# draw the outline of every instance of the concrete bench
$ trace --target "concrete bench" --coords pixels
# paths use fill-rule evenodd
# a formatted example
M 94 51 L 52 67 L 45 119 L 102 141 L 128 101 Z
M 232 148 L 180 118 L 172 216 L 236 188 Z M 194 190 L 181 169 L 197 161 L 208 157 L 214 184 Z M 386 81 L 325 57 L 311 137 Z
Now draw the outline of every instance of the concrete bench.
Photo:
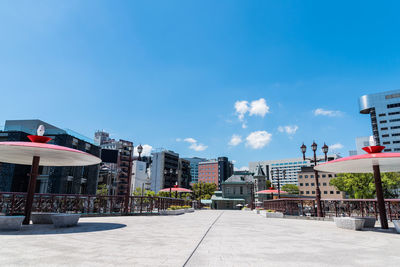
M 0 230 L 19 230 L 21 229 L 22 221 L 24 220 L 25 216 L 0 216 Z
M 334 220 L 335 223 L 338 228 L 340 228 L 352 230 L 360 230 L 363 228 L 365 220 L 364 219 L 348 217 L 335 217 Z
M 160 211 L 160 215 L 180 215 L 185 213 L 185 210 L 183 209 L 180 209 L 176 210 L 162 210 Z
M 284 214 L 280 212 L 267 212 L 265 213 L 266 217 L 267 218 L 284 218 Z
M 395 229 L 397 232 L 398 233 L 400 234 L 400 220 L 393 220 L 393 222 Z
M 81 214 L 58 214 L 54 215 L 51 215 L 51 219 L 55 227 L 59 228 L 63 227 L 67 227 L 76 226 L 78 223 Z
M 363 228 L 373 228 L 375 227 L 376 219 L 375 217 L 354 217 L 358 219 L 362 219 L 364 220 L 364 224 Z
M 185 213 L 191 213 L 195 211 L 194 208 L 187 208 L 186 210 L 185 208 Z
M 31 220 L 33 224 L 53 224 L 53 222 L 51 216 L 59 214 L 57 213 L 32 213 L 31 216 Z

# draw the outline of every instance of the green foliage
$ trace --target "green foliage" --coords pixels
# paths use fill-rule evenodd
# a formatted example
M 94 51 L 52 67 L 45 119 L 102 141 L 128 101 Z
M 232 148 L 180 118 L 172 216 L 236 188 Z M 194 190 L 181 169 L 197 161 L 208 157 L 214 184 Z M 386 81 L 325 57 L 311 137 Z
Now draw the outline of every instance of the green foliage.
M 106 184 L 100 184 L 100 186 L 99 184 L 96 192 L 96 195 L 104 196 L 108 194 L 107 184 L 106 186 Z
M 288 192 L 290 194 L 299 194 L 299 189 L 297 185 L 291 184 L 286 184 L 282 186 L 282 190 Z
M 272 185 L 271 181 L 270 180 L 266 180 L 266 188 L 269 189 Z
M 187 199 L 185 200 L 191 199 L 191 194 L 189 193 L 181 193 L 171 192 L 171 197 L 174 198 L 183 199 Z M 157 196 L 162 197 L 170 197 L 170 192 L 165 192 L 159 191 L 157 195 Z
M 154 191 L 144 189 L 143 192 L 143 196 L 151 197 L 156 195 Z M 138 187 L 137 187 L 132 194 L 134 196 L 142 196 L 142 188 Z
M 217 185 L 213 183 L 197 183 L 192 186 L 196 199 L 211 199 L 211 197 L 217 189 Z
M 338 190 L 346 192 L 350 198 L 361 199 L 366 199 L 375 198 L 375 186 L 374 181 L 373 174 L 367 173 L 344 173 L 339 175 L 336 177 L 331 179 L 330 184 L 336 187 Z M 390 190 L 396 189 L 400 187 L 400 173 L 381 173 L 382 185 L 384 193 L 384 198 L 393 198 L 397 196 Z

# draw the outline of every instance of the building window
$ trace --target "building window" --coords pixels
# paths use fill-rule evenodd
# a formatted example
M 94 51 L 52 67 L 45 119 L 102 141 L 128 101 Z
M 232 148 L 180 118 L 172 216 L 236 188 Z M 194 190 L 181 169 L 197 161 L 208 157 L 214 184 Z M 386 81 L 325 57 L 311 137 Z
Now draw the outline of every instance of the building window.
M 400 112 L 390 112 L 392 113 L 388 113 L 388 115 L 396 115 L 400 114 Z
M 332 177 L 331 173 L 330 175 L 329 173 L 328 177 Z
M 334 191 L 330 191 L 330 194 L 334 194 Z
M 336 194 L 340 194 L 340 191 L 336 191 Z
M 384 149 L 385 152 L 391 152 L 391 149 Z
M 314 175 L 311 175 L 310 178 L 314 178 Z
M 323 186 L 327 186 L 327 182 L 326 184 L 324 181 Z
M 384 124 L 382 123 L 387 123 L 387 120 L 381 120 L 383 121 L 379 121 L 379 123 Z
M 304 194 L 304 191 L 300 191 L 300 194 Z
M 327 176 L 324 174 L 323 173 L 322 178 L 325 178 Z
M 382 128 L 380 129 L 382 130 L 388 130 L 388 127 L 384 127 Z
M 308 178 L 308 175 L 305 175 L 305 178 Z
M 381 136 L 384 137 L 382 138 L 389 137 L 389 134 L 386 134 Z
M 309 194 L 309 191 L 306 191 L 306 194 Z
M 240 190 L 240 194 L 243 195 L 243 187 L 241 185 Z
M 303 176 L 301 175 L 299 175 L 299 178 L 303 178 Z
M 386 114 L 384 112 L 383 114 L 379 114 L 379 117 L 386 116 Z
M 305 186 L 309 186 L 309 183 L 305 183 Z
M 303 183 L 300 183 L 300 186 L 303 186 Z
M 314 186 L 316 184 L 312 183 L 311 182 L 311 186 Z
M 400 133 L 394 133 L 396 134 L 392 134 L 392 136 L 400 136 Z
M 327 194 L 327 191 L 323 191 L 324 194 Z
M 315 191 L 312 191 L 312 194 L 315 194 Z
M 395 103 L 393 104 L 389 104 L 388 103 L 387 108 L 393 108 L 400 107 L 400 103 Z

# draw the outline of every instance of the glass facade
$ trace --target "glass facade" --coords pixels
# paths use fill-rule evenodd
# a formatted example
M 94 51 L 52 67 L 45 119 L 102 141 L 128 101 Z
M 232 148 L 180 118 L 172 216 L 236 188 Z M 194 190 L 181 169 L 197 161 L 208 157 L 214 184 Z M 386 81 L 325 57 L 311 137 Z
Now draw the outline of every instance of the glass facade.
M 376 145 L 382 145 L 386 147 L 384 151 L 387 152 L 396 152 L 400 151 L 400 90 L 393 91 L 389 91 L 376 94 L 366 95 L 359 98 L 360 114 L 369 114 L 371 119 L 372 131 Z

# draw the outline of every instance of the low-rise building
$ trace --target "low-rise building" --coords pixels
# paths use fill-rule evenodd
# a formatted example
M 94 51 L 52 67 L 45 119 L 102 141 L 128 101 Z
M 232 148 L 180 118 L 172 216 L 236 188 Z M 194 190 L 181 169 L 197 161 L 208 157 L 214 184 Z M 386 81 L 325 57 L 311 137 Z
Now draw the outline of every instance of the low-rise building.
M 212 203 L 211 207 L 214 209 L 239 209 L 244 206 L 251 203 L 254 198 L 254 180 L 253 176 L 249 175 L 233 175 L 221 184 L 222 191 L 216 191 L 211 199 Z
M 298 180 L 299 192 L 300 196 L 316 196 L 315 187 L 315 175 L 313 167 L 302 167 L 300 173 L 299 171 Z M 337 190 L 334 186 L 330 185 L 330 180 L 335 177 L 336 177 L 336 173 L 323 173 L 318 173 L 320 192 L 321 190 L 321 199 L 345 199 L 345 193 Z

